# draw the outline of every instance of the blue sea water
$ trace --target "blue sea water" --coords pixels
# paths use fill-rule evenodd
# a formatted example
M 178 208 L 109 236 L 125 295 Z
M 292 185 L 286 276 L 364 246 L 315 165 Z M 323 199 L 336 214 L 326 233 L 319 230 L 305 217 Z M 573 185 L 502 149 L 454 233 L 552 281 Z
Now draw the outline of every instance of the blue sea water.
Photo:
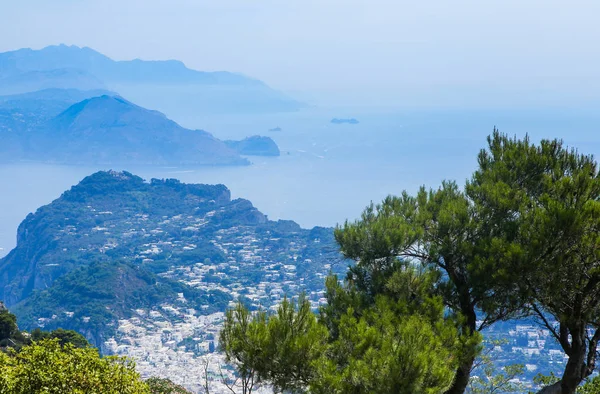
M 476 157 L 495 125 L 505 133 L 523 136 L 528 133 L 534 141 L 544 138 L 561 138 L 584 153 L 600 154 L 599 114 L 558 111 L 429 111 L 411 112 L 392 110 L 333 108 L 319 108 L 294 113 L 249 115 L 189 116 L 174 119 L 186 127 L 208 130 L 220 139 L 238 139 L 257 134 L 271 136 L 280 147 L 283 156 L 275 158 L 251 157 L 252 165 L 247 167 L 159 168 L 112 168 L 116 170 L 126 170 L 146 178 L 177 178 L 184 182 L 203 183 L 222 183 L 230 188 L 234 198 L 247 198 L 272 219 L 293 219 L 304 227 L 333 226 L 346 220 L 356 218 L 370 201 L 378 202 L 389 194 L 397 194 L 405 190 L 413 193 L 421 185 L 436 187 L 444 179 L 453 179 L 463 184 L 476 167 Z M 2 187 L 0 204 L 0 257 L 15 246 L 17 226 L 30 212 L 60 196 L 62 192 L 96 170 L 109 168 L 60 166 L 29 163 L 0 165 L 0 180 Z M 333 117 L 358 119 L 360 123 L 356 125 L 329 123 Z M 268 131 L 279 126 L 281 131 Z

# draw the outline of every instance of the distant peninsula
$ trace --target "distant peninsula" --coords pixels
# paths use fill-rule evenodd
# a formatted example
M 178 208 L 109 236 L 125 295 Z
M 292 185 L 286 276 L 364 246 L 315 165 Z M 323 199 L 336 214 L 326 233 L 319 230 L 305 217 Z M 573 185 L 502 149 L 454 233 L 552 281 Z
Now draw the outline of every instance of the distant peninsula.
M 55 89 L 0 98 L 0 140 L 5 141 L 0 146 L 0 162 L 28 161 L 75 165 L 210 165 L 248 165 L 249 161 L 241 157 L 239 153 L 206 131 L 185 129 L 159 112 L 142 108 L 119 96 L 107 94 L 81 99 L 102 92 L 96 91 L 59 90 Z
M 224 142 L 228 147 L 234 150 L 241 155 L 256 156 L 280 156 L 280 151 L 276 143 L 269 137 L 255 135 L 240 141 L 235 141 L 229 140 Z
M 353 118 L 334 118 L 329 121 L 333 124 L 359 124 L 359 122 L 357 119 Z

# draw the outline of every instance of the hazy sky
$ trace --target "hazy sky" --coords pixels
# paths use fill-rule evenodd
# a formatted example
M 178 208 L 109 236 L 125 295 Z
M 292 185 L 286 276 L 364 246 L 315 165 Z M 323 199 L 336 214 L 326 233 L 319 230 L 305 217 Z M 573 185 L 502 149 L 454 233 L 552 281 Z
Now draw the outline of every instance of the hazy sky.
M 600 2 L 596 0 L 440 0 L 436 1 L 370 0 L 19 0 L 0 0 L 0 51 L 62 43 L 89 46 L 115 59 L 178 59 L 195 69 L 238 71 L 261 79 L 278 89 L 330 103 L 389 103 L 407 106 L 502 106 L 587 105 L 600 102 Z

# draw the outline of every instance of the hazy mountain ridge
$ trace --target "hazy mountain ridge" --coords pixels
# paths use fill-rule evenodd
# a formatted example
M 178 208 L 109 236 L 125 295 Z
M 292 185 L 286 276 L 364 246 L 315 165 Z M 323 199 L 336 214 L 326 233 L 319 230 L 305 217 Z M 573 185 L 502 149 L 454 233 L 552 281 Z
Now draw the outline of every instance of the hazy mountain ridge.
M 95 76 L 82 70 L 74 69 L 54 69 L 50 70 L 37 70 L 27 71 L 20 74 L 15 74 L 9 73 L 7 76 L 0 78 L 0 94 L 7 95 L 18 94 L 56 88 L 68 89 L 89 90 L 106 89 L 106 85 L 99 79 Z
M 198 71 L 187 68 L 183 62 L 177 60 L 149 61 L 138 59 L 127 61 L 115 61 L 104 55 L 88 47 L 59 45 L 46 47 L 39 50 L 34 50 L 27 48 L 9 52 L 0 53 L 0 75 L 13 76 L 31 72 L 45 71 L 51 73 L 60 70 L 77 70 L 83 73 L 88 73 L 110 83 L 115 82 L 136 82 L 167 83 L 172 82 L 187 83 L 250 85 L 265 85 L 260 81 L 240 74 L 223 71 L 213 72 Z
M 105 89 L 112 90 L 146 107 L 156 108 L 172 116 L 190 110 L 197 112 L 267 112 L 294 111 L 306 106 L 271 88 L 261 81 L 241 74 L 224 71 L 206 72 L 189 69 L 180 61 L 175 60 L 157 61 L 146 61 L 138 59 L 127 61 L 116 61 L 88 47 L 57 45 L 38 50 L 26 49 L 0 53 L 0 94 L 14 94 L 35 91 L 50 88 L 73 88 L 82 90 Z

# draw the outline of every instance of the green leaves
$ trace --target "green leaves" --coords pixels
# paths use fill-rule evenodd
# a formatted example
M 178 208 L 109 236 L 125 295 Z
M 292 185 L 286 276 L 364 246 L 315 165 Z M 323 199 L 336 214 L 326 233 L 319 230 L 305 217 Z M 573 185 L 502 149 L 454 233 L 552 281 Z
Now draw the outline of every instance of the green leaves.
M 486 343 L 487 347 L 486 351 L 482 352 L 479 356 L 474 369 L 474 376 L 471 377 L 469 384 L 469 393 L 476 394 L 509 393 L 524 393 L 526 385 L 518 379 L 525 371 L 525 366 L 522 364 L 510 364 L 500 368 L 496 364 L 497 360 L 494 359 L 493 352 L 494 347 L 508 343 L 508 340 L 494 340 Z
M 67 344 L 72 344 L 74 347 L 79 348 L 89 347 L 90 345 L 84 336 L 75 331 L 71 330 L 65 330 L 61 328 L 55 330 L 50 332 L 42 331 L 38 328 L 31 333 L 31 341 L 39 341 L 45 339 L 58 339 L 60 344 L 64 346 Z
M 171 380 L 161 378 L 153 377 L 146 380 L 145 382 L 148 386 L 151 394 L 190 394 L 190 392 L 186 390 L 182 387 L 172 382 Z
M 240 376 L 243 392 L 250 392 L 259 384 L 267 382 L 279 391 L 299 391 L 308 386 L 316 374 L 314 363 L 324 352 L 328 334 L 325 328 L 317 323 L 316 316 L 312 313 L 309 301 L 302 295 L 297 304 L 285 299 L 279 307 L 276 314 L 268 316 L 265 312 L 260 311 L 252 315 L 240 302 L 235 309 L 228 310 L 220 341 L 228 362 L 232 363 Z
M 248 309 L 244 307 L 240 302 L 236 307 L 227 311 L 223 329 L 220 335 L 220 345 L 226 356 L 227 362 L 233 364 L 241 378 L 244 393 L 251 392 L 255 385 L 261 384 L 262 372 L 266 366 L 268 354 L 265 351 L 267 345 L 268 335 L 266 324 L 266 314 L 263 312 L 259 312 L 253 316 Z
M 574 393 L 579 383 L 594 371 L 597 345 L 600 334 L 598 330 L 600 311 L 600 179 L 596 162 L 592 156 L 580 155 L 574 150 L 566 148 L 560 140 L 544 140 L 538 145 L 532 144 L 527 137 L 522 141 L 496 132 L 488 140 L 490 146 L 479 154 L 479 168 L 467 186 L 467 192 L 477 207 L 480 219 L 488 225 L 483 228 L 489 238 L 488 249 L 492 253 L 486 264 L 490 272 L 497 272 L 493 279 L 507 292 L 512 287 L 524 303 L 523 311 L 532 313 L 556 338 L 570 358 L 560 384 L 563 393 Z
M 124 358 L 112 357 L 100 357 L 97 350 L 93 348 L 75 348 L 72 344 L 61 345 L 58 339 L 40 341 L 24 347 L 19 353 L 5 354 L 0 352 L 0 393 L 7 394 L 28 394 L 32 393 L 59 394 L 150 394 L 147 385 L 143 383 L 136 372 L 134 363 Z
M 4 346 L 6 341 L 15 337 L 19 331 L 18 329 L 16 316 L 5 309 L 0 308 L 0 345 Z M 4 307 L 1 303 L 0 307 Z
M 322 393 L 440 393 L 451 385 L 454 377 L 454 370 L 458 361 L 455 353 L 457 345 L 457 333 L 454 327 L 446 322 L 439 315 L 439 320 L 433 323 L 426 317 L 416 314 L 403 316 L 397 313 L 398 308 L 393 300 L 379 295 L 374 306 L 366 310 L 358 318 L 356 311 L 350 307 L 339 319 L 339 337 L 329 345 L 327 356 L 317 361 L 319 374 L 317 379 L 310 385 L 311 392 Z
M 275 314 L 269 315 L 263 312 L 252 314 L 240 304 L 228 312 L 220 343 L 229 361 L 235 366 L 244 386 L 246 381 L 250 391 L 258 384 L 269 383 L 279 392 L 350 393 L 440 393 L 452 384 L 455 371 L 465 346 L 459 338 L 455 319 L 446 318 L 442 298 L 433 294 L 434 285 L 439 277 L 435 272 L 398 262 L 383 284 L 388 295 L 377 294 L 372 302 L 351 283 L 341 285 L 334 276 L 327 279 L 327 304 L 321 308 L 318 321 L 307 300 L 301 295 L 297 305 L 285 299 Z
M 427 190 L 423 186 L 414 197 L 404 193 L 399 197 L 389 196 L 381 204 L 368 206 L 359 220 L 336 229 L 335 235 L 343 254 L 358 263 L 350 269 L 347 281 L 354 285 L 361 298 L 372 303 L 377 295 L 385 295 L 396 301 L 404 299 L 404 303 L 409 309 L 401 313 L 423 313 L 430 310 L 427 303 L 408 302 L 405 296 L 410 295 L 416 299 L 430 300 L 437 295 L 450 310 L 449 318 L 460 332 L 463 347 L 456 356 L 460 361 L 453 393 L 462 393 L 468 382 L 468 375 L 477 352 L 480 337 L 476 331 L 500 319 L 508 318 L 513 311 L 510 299 L 512 292 L 498 291 L 492 282 L 493 278 L 488 270 L 482 268 L 482 262 L 489 261 L 486 249 L 486 238 L 481 230 L 487 225 L 480 221 L 476 207 L 456 183 L 446 181 L 437 189 Z M 399 284 L 404 280 L 403 288 L 408 290 L 407 284 L 414 284 L 430 277 L 426 282 L 427 296 L 399 292 Z M 484 312 L 483 323 L 478 328 L 476 308 Z M 420 275 L 412 275 L 410 270 L 402 266 L 422 269 Z
M 482 376 L 475 376 L 471 379 L 469 392 L 473 394 L 504 393 L 521 393 L 525 390 L 525 385 L 519 382 L 516 378 L 526 370 L 523 364 L 516 364 L 506 366 L 499 371 L 497 369 L 492 363 L 488 363 L 482 367 Z
M 328 337 L 326 328 L 318 324 L 316 316 L 312 313 L 309 302 L 302 294 L 296 304 L 285 299 L 278 308 L 277 313 L 269 318 L 267 328 L 269 336 L 267 351 L 269 358 L 268 367 L 264 373 L 265 379 L 271 383 L 276 390 L 297 392 L 310 385 L 317 373 L 313 362 L 323 356 Z

